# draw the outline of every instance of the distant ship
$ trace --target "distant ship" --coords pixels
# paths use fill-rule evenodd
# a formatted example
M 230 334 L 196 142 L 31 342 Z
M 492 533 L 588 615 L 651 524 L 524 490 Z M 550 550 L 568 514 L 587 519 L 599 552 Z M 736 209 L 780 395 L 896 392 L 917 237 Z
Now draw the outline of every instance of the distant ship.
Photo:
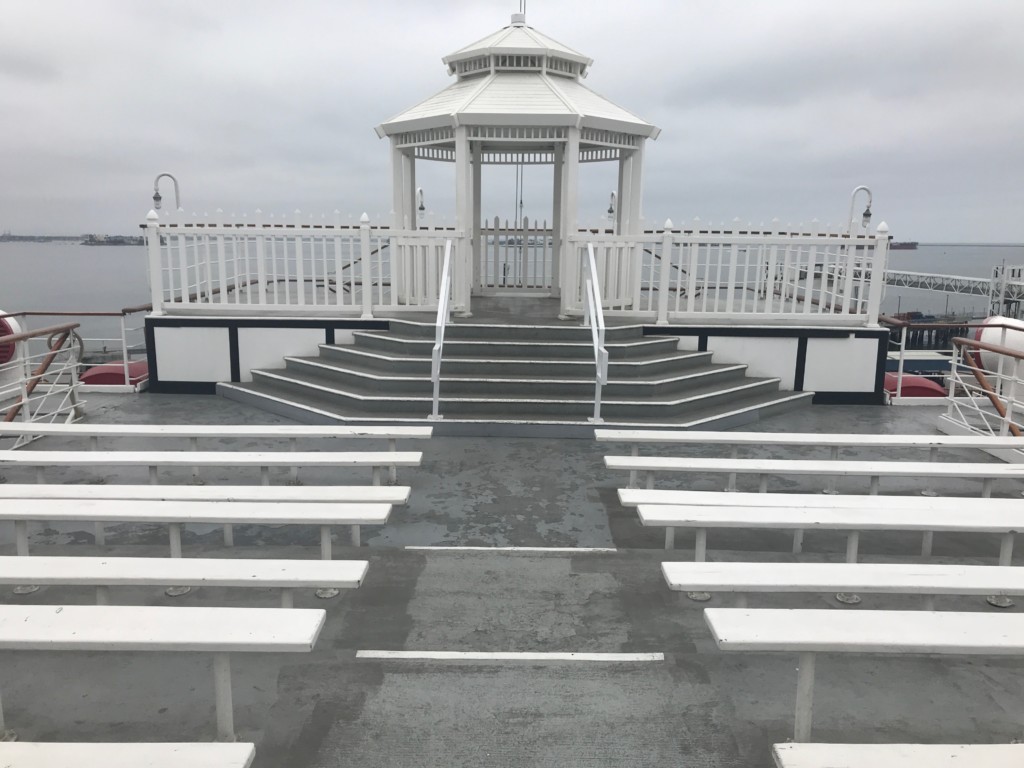
M 890 249 L 897 250 L 916 250 L 918 247 L 918 241 L 893 241 L 890 245 Z

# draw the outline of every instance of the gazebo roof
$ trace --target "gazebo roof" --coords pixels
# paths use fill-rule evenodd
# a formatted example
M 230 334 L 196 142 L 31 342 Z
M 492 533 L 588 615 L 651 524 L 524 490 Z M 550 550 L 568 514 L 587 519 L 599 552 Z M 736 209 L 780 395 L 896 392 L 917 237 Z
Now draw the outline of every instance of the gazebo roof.
M 580 82 L 592 60 L 525 25 L 524 15 L 515 14 L 510 25 L 444 58 L 444 62 L 458 79 L 446 89 L 382 123 L 376 130 L 380 137 L 415 131 L 462 126 L 558 127 L 569 126 L 617 132 L 656 139 L 659 129 L 587 88 Z

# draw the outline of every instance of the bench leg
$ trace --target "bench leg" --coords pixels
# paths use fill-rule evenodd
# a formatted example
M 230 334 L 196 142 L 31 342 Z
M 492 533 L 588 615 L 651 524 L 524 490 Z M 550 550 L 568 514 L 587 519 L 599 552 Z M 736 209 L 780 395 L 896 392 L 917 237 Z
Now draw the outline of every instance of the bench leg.
M 646 489 L 650 490 L 654 489 L 654 475 L 653 471 L 648 470 L 646 473 Z
M 374 466 L 372 469 L 372 485 L 377 486 L 381 485 L 381 466 Z
M 94 543 L 98 546 L 105 546 L 105 527 L 103 522 L 94 522 Z
M 397 465 L 390 465 L 389 470 L 389 485 L 397 485 Z M 388 440 L 388 450 L 391 452 L 397 452 L 397 441 L 393 438 Z
M 870 486 L 869 495 L 879 495 L 880 478 L 877 476 L 872 476 L 870 479 Z
M 759 486 L 758 493 L 767 493 L 767 487 L 768 479 L 766 475 L 760 474 L 758 476 Z
M 674 548 L 675 529 L 671 526 L 667 526 L 665 532 L 665 549 L 670 550 Z
M 351 526 L 351 545 L 354 547 L 361 547 L 361 536 L 360 527 L 357 523 Z
M 1014 540 L 1014 532 L 1009 532 L 1001 535 L 999 562 L 999 566 L 1010 566 L 1012 563 Z M 993 595 L 986 598 L 986 602 L 994 607 L 1003 608 L 1008 608 L 1014 605 L 1012 599 L 1005 595 Z
M 264 486 L 270 486 L 269 467 L 264 466 L 260 467 L 261 483 Z
M 4 717 L 3 713 L 2 700 L 0 700 L 0 742 L 9 742 L 17 740 L 17 734 L 15 731 L 6 729 Z
M 694 558 L 695 562 L 706 562 L 706 556 L 707 532 L 705 528 L 698 528 L 695 532 L 695 539 Z
M 44 469 L 41 467 L 37 467 L 35 475 L 36 475 L 36 480 L 37 484 L 45 484 L 45 478 Z
M 155 466 L 148 466 L 149 483 L 154 485 L 159 484 L 158 472 L 158 468 Z
M 986 478 L 983 480 L 982 497 L 985 498 L 990 498 L 992 492 L 993 478 Z
M 182 554 L 181 541 L 181 523 L 170 523 L 168 527 L 169 533 L 170 556 L 173 558 L 181 558 Z M 180 596 L 190 592 L 191 587 L 185 586 L 172 586 L 165 589 L 165 594 L 170 597 Z
M 629 471 L 629 477 L 628 488 L 637 488 L 638 473 L 636 469 Z M 638 457 L 638 445 L 634 443 L 631 449 L 631 457 Z
M 792 554 L 800 554 L 802 551 L 804 532 L 802 529 L 798 529 L 793 532 Z
M 744 593 L 736 593 L 735 598 L 734 607 L 738 608 L 743 609 L 747 608 L 748 602 L 747 595 Z
M 800 743 L 809 741 L 811 733 L 815 661 L 815 653 L 801 653 L 799 659 L 794 728 L 794 741 Z
M 213 667 L 215 694 L 218 741 L 227 742 L 234 742 L 236 739 L 234 731 L 230 659 L 228 653 L 215 653 L 213 657 Z
M 101 585 L 97 585 L 95 589 L 96 605 L 110 605 L 110 590 L 109 586 Z
M 329 560 L 333 559 L 331 537 L 331 525 L 320 526 L 321 550 L 321 559 L 325 560 Z M 315 592 L 316 597 L 323 599 L 333 598 L 339 594 L 340 590 L 336 588 L 322 588 L 317 589 Z M 358 525 L 354 527 L 358 530 Z
M 933 531 L 926 531 L 922 536 L 921 557 L 929 557 L 932 555 L 933 541 Z
M 734 472 L 729 474 L 727 484 L 724 490 L 727 492 L 737 491 L 736 485 L 737 473 Z M 738 459 L 738 446 L 733 446 L 730 453 L 730 459 Z
M 929 611 L 935 611 L 935 595 L 926 595 L 924 599 L 924 610 Z
M 232 524 L 223 524 L 223 542 L 225 547 L 234 547 L 233 528 Z
M 294 590 L 291 588 L 281 588 L 280 593 L 280 602 L 281 608 L 294 608 Z
M 859 531 L 850 531 L 847 536 L 846 559 L 846 563 L 857 563 L 859 544 Z
M 27 521 L 21 520 L 15 521 L 16 545 L 16 554 L 19 556 L 29 556 L 29 551 L 27 527 Z M 32 585 L 18 585 L 13 588 L 13 593 L 19 595 L 30 594 L 38 591 L 39 587 Z
M 837 495 L 837 476 L 830 476 L 826 487 L 822 492 L 828 495 Z M 832 446 L 830 449 L 830 459 L 834 461 L 838 460 L 839 456 L 839 446 Z

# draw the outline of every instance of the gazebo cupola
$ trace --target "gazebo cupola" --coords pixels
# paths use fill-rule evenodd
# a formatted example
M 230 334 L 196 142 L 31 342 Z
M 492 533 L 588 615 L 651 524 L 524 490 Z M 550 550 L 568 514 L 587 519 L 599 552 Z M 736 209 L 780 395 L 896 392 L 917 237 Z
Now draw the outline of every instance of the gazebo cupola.
M 577 192 L 580 162 L 618 161 L 616 228 L 621 235 L 636 232 L 640 227 L 642 172 L 644 139 L 657 137 L 660 130 L 590 90 L 583 83 L 593 60 L 526 25 L 525 14 L 513 14 L 510 25 L 442 59 L 455 81 L 444 90 L 379 125 L 377 135 L 390 137 L 392 150 L 394 224 L 400 227 L 414 227 L 416 212 L 415 166 L 418 159 L 456 163 L 456 226 L 471 239 L 473 253 L 478 252 L 481 219 L 480 186 L 482 166 L 490 164 L 550 164 L 555 167 L 552 217 L 556 275 L 565 278 L 561 257 L 569 235 L 577 230 Z

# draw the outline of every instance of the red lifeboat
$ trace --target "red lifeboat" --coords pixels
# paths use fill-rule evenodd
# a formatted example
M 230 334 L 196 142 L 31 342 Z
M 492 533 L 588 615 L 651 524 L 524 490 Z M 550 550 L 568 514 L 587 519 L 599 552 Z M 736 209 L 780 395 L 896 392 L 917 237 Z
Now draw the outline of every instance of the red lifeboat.
M 903 374 L 902 379 L 902 386 L 900 390 L 900 397 L 932 397 L 941 398 L 947 396 L 947 392 L 942 386 L 923 376 L 908 374 Z M 895 397 L 899 378 L 896 373 L 887 372 L 885 376 L 884 387 L 886 392 Z

